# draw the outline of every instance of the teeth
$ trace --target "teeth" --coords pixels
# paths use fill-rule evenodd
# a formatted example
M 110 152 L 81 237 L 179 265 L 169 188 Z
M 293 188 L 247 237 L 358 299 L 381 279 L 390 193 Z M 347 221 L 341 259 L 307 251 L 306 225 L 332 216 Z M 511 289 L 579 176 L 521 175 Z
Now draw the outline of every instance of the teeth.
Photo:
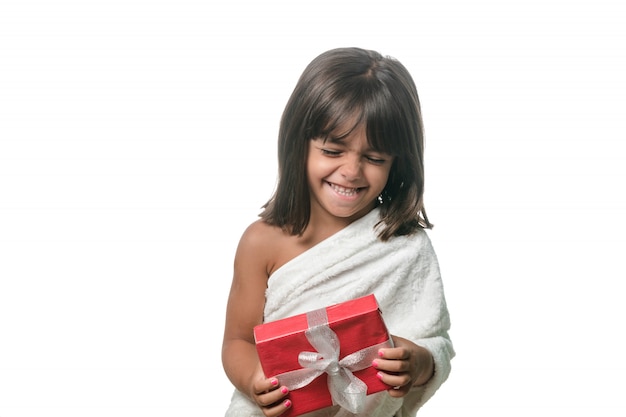
M 335 184 L 330 184 L 333 189 L 334 190 L 339 194 L 346 196 L 351 196 L 355 195 L 358 191 L 358 188 L 347 188 L 339 186 Z

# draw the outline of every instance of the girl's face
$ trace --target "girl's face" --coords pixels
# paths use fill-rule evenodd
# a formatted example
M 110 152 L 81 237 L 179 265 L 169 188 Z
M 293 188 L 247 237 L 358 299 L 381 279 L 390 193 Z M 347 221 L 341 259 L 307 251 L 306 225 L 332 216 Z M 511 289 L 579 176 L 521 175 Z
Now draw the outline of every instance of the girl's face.
M 359 218 L 371 211 L 377 204 L 377 198 L 385 187 L 394 158 L 390 155 L 372 150 L 367 141 L 364 125 L 359 125 L 349 135 L 339 140 L 329 139 L 325 142 L 322 138 L 310 140 L 307 164 L 307 175 L 310 192 L 311 206 L 311 219 L 330 216 L 335 220 L 346 220 L 350 222 Z

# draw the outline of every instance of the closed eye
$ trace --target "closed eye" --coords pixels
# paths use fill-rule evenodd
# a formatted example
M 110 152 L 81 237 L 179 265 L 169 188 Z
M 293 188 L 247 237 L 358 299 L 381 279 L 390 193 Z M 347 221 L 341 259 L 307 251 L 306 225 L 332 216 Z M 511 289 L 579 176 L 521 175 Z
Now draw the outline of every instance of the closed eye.
M 334 150 L 330 149 L 322 148 L 321 149 L 322 154 L 329 156 L 339 156 L 341 153 L 341 151 Z
M 386 161 L 385 159 L 377 158 L 376 157 L 366 156 L 366 159 L 370 162 L 374 164 L 381 165 L 385 163 Z

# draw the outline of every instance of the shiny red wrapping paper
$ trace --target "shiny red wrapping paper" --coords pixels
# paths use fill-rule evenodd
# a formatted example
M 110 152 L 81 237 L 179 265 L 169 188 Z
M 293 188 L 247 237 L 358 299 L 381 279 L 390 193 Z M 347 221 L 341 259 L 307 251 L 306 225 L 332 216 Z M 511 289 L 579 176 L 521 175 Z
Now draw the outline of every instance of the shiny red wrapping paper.
M 337 334 L 340 344 L 339 359 L 366 348 L 389 341 L 389 334 L 374 294 L 366 296 L 324 308 L 328 319 L 328 327 Z M 307 313 L 265 323 L 255 327 L 254 332 L 257 351 L 266 377 L 277 377 L 280 384 L 280 374 L 302 368 L 298 360 L 301 351 L 315 351 L 305 334 L 308 328 Z M 333 400 L 328 388 L 327 380 L 328 374 L 324 373 L 305 386 L 291 391 L 287 396 L 292 402 L 292 407 L 283 416 L 295 416 L 333 405 Z M 375 368 L 369 366 L 352 374 L 367 384 L 367 395 L 391 388 L 377 378 Z

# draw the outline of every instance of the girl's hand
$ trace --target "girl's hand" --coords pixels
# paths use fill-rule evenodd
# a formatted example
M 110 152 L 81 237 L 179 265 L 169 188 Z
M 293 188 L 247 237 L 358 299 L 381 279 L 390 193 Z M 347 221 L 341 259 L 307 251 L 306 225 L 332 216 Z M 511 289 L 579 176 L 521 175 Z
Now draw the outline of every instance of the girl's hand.
M 291 407 L 291 401 L 285 398 L 289 392 L 286 386 L 280 386 L 279 381 L 275 378 L 263 378 L 256 381 L 253 385 L 251 395 L 252 398 L 261 409 L 264 415 L 268 417 L 274 417 L 282 414 Z
M 432 356 L 428 350 L 415 344 L 409 340 L 398 337 L 392 336 L 395 348 L 384 348 L 379 350 L 379 359 L 373 360 L 373 365 L 378 371 L 378 377 L 385 383 L 394 387 L 387 392 L 393 397 L 402 397 L 407 394 L 413 386 L 419 386 L 428 382 L 434 373 L 434 362 Z

